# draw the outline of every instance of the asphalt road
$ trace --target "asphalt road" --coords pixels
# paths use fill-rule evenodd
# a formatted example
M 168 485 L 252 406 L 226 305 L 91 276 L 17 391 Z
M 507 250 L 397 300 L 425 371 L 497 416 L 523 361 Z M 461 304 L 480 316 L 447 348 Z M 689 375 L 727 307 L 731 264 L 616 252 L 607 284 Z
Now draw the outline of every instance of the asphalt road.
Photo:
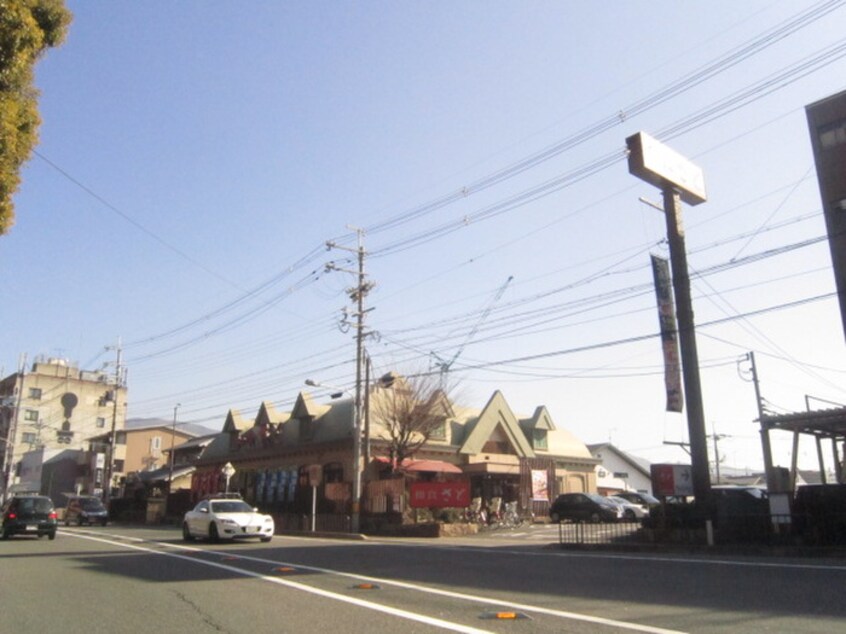
M 846 578 L 846 560 L 747 558 L 576 553 L 550 547 L 555 531 L 548 528 L 452 539 L 426 540 L 352 540 L 276 537 L 272 543 L 183 543 L 176 529 L 107 527 L 61 528 L 56 540 L 15 538 L 0 543 L 0 629 L 4 632 L 100 632 L 114 634 L 149 631 L 239 633 L 280 632 L 439 632 L 832 632 L 846 629 L 846 608 L 841 589 Z

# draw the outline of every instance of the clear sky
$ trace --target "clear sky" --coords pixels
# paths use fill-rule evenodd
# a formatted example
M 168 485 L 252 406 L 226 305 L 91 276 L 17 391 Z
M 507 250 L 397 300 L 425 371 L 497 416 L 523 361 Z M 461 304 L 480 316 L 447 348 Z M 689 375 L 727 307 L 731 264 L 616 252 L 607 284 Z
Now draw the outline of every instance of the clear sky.
M 846 9 L 843 2 L 772 1 L 490 2 L 117 2 L 69 0 L 75 18 L 64 46 L 49 52 L 36 68 L 43 124 L 37 154 L 26 166 L 16 202 L 17 223 L 0 242 L 0 365 L 11 374 L 22 354 L 64 357 L 92 371 L 113 360 L 119 339 L 128 373 L 129 417 L 170 417 L 178 402 L 180 419 L 219 429 L 230 407 L 252 417 L 263 399 L 287 409 L 307 378 L 353 388 L 353 331 L 341 332 L 351 275 L 323 270 L 329 260 L 350 269 L 349 251 L 325 249 L 327 239 L 355 248 L 354 227 L 363 228 L 368 279 L 377 285 L 367 298 L 368 347 L 377 373 L 421 371 L 458 353 L 449 373 L 465 405 L 479 407 L 499 388 L 519 415 L 546 404 L 556 424 L 588 443 L 607 441 L 652 461 L 681 461 L 687 432 L 685 415 L 665 412 L 662 362 L 649 253 L 667 256 L 663 216 L 637 199 L 661 200 L 659 191 L 627 173 L 624 138 L 643 129 L 703 168 L 710 200 L 684 212 L 708 432 L 727 436 L 718 445 L 727 466 L 761 468 L 756 403 L 745 354 L 755 351 L 763 396 L 773 412 L 796 411 L 844 402 L 844 341 L 804 109 L 805 105 L 846 89 Z M 776 462 L 789 465 L 790 438 L 773 438 Z M 816 450 L 803 444 L 799 458 L 810 465 Z

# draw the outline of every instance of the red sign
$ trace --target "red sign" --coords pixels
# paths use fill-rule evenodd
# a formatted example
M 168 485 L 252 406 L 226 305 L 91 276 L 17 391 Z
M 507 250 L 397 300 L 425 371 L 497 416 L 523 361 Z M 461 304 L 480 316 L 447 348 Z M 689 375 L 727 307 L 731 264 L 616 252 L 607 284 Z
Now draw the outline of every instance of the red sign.
M 685 496 L 693 495 L 692 478 L 691 465 L 666 464 L 651 464 L 651 474 L 653 494 L 658 497 Z
M 470 484 L 468 480 L 460 480 L 445 482 L 413 482 L 410 487 L 410 507 L 415 508 L 452 508 L 469 506 L 470 500 Z

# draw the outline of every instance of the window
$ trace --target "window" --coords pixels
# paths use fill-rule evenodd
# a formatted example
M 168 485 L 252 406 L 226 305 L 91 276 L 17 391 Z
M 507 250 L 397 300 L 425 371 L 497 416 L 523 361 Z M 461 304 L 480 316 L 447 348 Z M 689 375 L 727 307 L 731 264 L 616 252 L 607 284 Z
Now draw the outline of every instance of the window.
M 126 443 L 126 436 L 125 432 L 120 431 L 122 432 L 117 432 L 115 436 L 115 444 L 120 445 L 125 445 Z
M 533 448 L 538 449 L 548 449 L 548 443 L 547 430 L 539 429 L 533 429 Z
M 102 417 L 98 417 L 96 420 L 96 424 L 97 428 L 105 428 L 106 423 L 106 419 Z
M 343 482 L 343 466 L 337 462 L 333 462 L 324 466 L 323 471 L 324 481 L 330 483 L 339 482 Z
M 36 434 L 31 432 L 24 432 L 22 435 L 22 441 L 23 443 L 32 445 L 36 443 Z
M 42 388 L 29 388 L 29 398 L 33 400 L 41 400 L 42 394 Z
M 161 436 L 156 436 L 150 439 L 150 453 L 154 456 L 158 456 L 161 451 Z
M 446 419 L 441 419 L 432 429 L 430 434 L 430 438 L 436 440 L 446 440 Z
M 846 121 L 841 121 L 823 126 L 818 129 L 821 148 L 828 149 L 839 145 L 846 144 Z
M 35 422 L 39 421 L 39 415 L 38 410 L 26 410 L 24 418 L 26 421 Z

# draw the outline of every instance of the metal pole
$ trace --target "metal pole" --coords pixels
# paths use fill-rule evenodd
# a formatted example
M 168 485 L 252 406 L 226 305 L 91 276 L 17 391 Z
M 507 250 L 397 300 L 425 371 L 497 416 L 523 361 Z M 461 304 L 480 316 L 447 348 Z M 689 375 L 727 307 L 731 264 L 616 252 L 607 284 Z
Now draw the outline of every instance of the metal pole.
M 710 500 L 710 478 L 708 462 L 707 440 L 700 380 L 698 356 L 695 335 L 694 316 L 691 297 L 684 234 L 682 226 L 680 196 L 673 187 L 663 187 L 663 199 L 678 320 L 681 357 L 691 453 L 692 471 L 694 495 L 697 503 L 706 505 Z
M 365 387 L 364 398 L 364 423 L 363 436 L 364 470 L 370 463 L 371 458 L 370 435 L 370 424 L 371 420 L 370 408 L 370 404 L 372 364 L 369 355 L 365 352 L 365 379 L 364 383 Z

